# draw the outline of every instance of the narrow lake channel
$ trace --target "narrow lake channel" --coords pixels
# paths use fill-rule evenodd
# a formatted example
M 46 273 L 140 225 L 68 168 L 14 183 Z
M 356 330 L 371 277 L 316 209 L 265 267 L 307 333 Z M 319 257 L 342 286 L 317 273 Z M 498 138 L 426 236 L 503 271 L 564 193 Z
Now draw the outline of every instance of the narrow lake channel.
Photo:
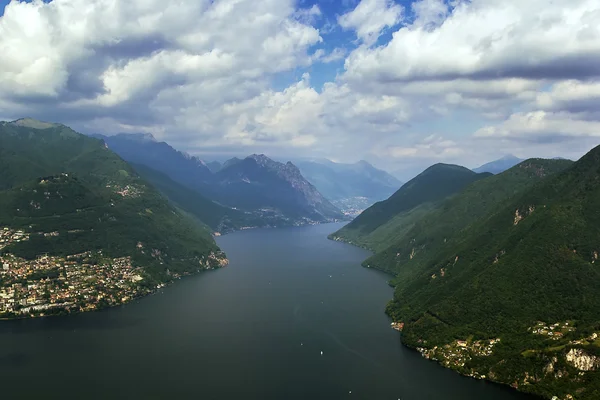
M 282 400 L 305 399 L 366 399 L 370 400 L 471 399 L 500 400 L 532 398 L 505 387 L 463 377 L 422 358 L 419 354 L 402 346 L 399 333 L 391 329 L 383 310 L 393 291 L 386 283 L 390 276 L 359 266 L 368 252 L 342 243 L 327 240 L 326 235 L 340 228 L 340 223 L 296 228 L 244 231 L 220 237 L 217 242 L 228 254 L 230 265 L 226 268 L 183 279 L 153 295 L 124 306 L 97 312 L 64 317 L 0 322 L 0 388 L 3 399 L 39 398 L 50 399 L 132 398 Z

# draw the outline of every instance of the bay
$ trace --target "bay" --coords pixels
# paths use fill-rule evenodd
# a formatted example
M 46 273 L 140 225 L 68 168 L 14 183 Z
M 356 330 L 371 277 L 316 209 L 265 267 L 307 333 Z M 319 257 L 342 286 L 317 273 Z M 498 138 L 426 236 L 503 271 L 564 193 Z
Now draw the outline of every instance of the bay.
M 326 239 L 327 234 L 339 229 L 340 223 L 306 227 L 243 231 L 220 237 L 217 241 L 230 258 L 230 265 L 226 268 L 183 279 L 153 295 L 117 308 L 71 316 L 0 322 L 0 387 L 2 398 L 91 399 L 139 398 L 250 399 L 482 399 L 497 400 L 532 399 L 506 387 L 463 377 L 421 357 L 418 353 L 402 346 L 399 333 L 391 329 L 384 309 L 393 292 L 386 282 L 390 276 L 359 266 L 368 255 L 367 251 Z

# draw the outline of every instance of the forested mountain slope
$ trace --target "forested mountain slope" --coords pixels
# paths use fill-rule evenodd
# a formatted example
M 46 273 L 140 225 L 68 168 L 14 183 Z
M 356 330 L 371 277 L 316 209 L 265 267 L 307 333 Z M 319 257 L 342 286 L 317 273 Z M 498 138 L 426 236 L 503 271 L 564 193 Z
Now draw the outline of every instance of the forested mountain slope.
M 454 229 L 449 225 L 455 217 L 449 216 L 441 226 L 441 231 L 422 236 L 423 242 L 400 249 L 395 269 L 398 273 L 394 299 L 388 306 L 388 312 L 395 320 L 403 323 L 403 343 L 419 349 L 423 355 L 466 374 L 489 379 L 550 398 L 596 399 L 600 397 L 600 295 L 600 273 L 598 262 L 600 251 L 600 146 L 566 169 L 549 176 L 508 197 L 500 198 L 501 192 L 495 192 L 492 210 Z M 494 178 L 531 172 L 538 175 L 550 171 L 548 161 L 529 160 Z M 462 194 L 448 201 L 445 214 L 461 210 L 460 204 L 477 204 L 475 193 Z M 478 185 L 495 183 L 490 178 L 469 187 L 472 192 Z M 489 197 L 482 186 L 479 191 L 485 198 Z M 564 167 L 552 160 L 553 168 Z
M 436 207 L 439 202 L 449 196 L 458 192 L 471 183 L 492 175 L 488 173 L 478 174 L 461 166 L 445 164 L 437 164 L 430 167 L 405 184 L 388 199 L 374 204 L 363 212 L 351 222 L 330 236 L 333 239 L 347 242 L 374 250 L 380 250 L 390 244 L 390 238 L 396 238 L 407 230 L 420 218 L 432 209 Z
M 86 291 L 71 289 L 78 293 L 62 310 L 88 307 L 106 302 L 113 304 L 146 292 L 157 284 L 171 280 L 176 276 L 223 265 L 226 261 L 209 232 L 198 223 L 183 216 L 149 184 L 137 175 L 131 167 L 106 147 L 102 141 L 79 134 L 64 125 L 44 123 L 24 118 L 17 121 L 0 123 L 0 203 L 0 255 L 5 266 L 0 282 L 2 286 L 25 282 L 40 288 L 69 281 L 70 268 L 79 275 L 89 276 L 89 281 L 76 281 Z M 20 305 L 30 310 L 45 311 L 51 296 L 46 299 L 32 297 Z M 103 286 L 113 268 L 128 277 L 128 285 L 120 287 L 123 277 L 109 288 Z M 59 279 L 42 284 L 39 280 L 49 276 Z M 19 314 L 17 305 L 10 313 Z
M 560 160 L 530 159 L 498 175 L 491 176 L 473 183 L 460 192 L 441 202 L 437 208 L 427 211 L 408 229 L 395 231 L 401 235 L 389 235 L 383 238 L 387 247 L 365 261 L 366 265 L 404 276 L 413 270 L 418 270 L 446 244 L 449 240 L 476 221 L 501 207 L 506 201 L 517 196 L 537 183 L 570 166 L 572 161 Z

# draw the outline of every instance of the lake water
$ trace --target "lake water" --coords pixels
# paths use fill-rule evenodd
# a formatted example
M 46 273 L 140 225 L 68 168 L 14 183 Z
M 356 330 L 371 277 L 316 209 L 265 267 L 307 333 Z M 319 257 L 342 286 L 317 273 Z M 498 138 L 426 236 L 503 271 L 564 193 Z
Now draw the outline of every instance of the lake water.
M 0 391 L 2 399 L 34 398 L 113 399 L 117 398 L 270 399 L 404 399 L 484 399 L 488 400 L 531 399 L 508 388 L 463 377 L 422 358 L 419 354 L 402 346 L 399 333 L 390 328 L 390 322 L 384 313 L 385 304 L 392 296 L 392 289 L 385 283 L 390 276 L 361 267 L 360 263 L 368 254 L 363 250 L 326 239 L 327 234 L 339 228 L 339 223 L 298 228 L 245 231 L 221 237 L 218 241 L 231 260 L 227 268 L 184 279 L 154 295 L 118 308 L 65 317 L 0 322 Z

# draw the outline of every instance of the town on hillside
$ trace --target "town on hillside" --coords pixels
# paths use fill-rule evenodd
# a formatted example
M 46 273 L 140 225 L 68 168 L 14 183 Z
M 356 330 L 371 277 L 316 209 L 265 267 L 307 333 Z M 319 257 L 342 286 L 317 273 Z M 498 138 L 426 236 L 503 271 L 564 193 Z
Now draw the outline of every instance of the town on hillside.
M 124 303 L 149 293 L 151 289 L 140 284 L 145 280 L 143 270 L 132 266 L 131 257 L 111 258 L 103 256 L 102 251 L 88 252 L 61 257 L 44 255 L 32 260 L 27 260 L 8 253 L 0 255 L 0 318 L 22 318 L 92 310 Z M 29 240 L 29 234 L 21 230 L 13 230 L 5 227 L 0 230 L 0 250 L 12 244 Z

